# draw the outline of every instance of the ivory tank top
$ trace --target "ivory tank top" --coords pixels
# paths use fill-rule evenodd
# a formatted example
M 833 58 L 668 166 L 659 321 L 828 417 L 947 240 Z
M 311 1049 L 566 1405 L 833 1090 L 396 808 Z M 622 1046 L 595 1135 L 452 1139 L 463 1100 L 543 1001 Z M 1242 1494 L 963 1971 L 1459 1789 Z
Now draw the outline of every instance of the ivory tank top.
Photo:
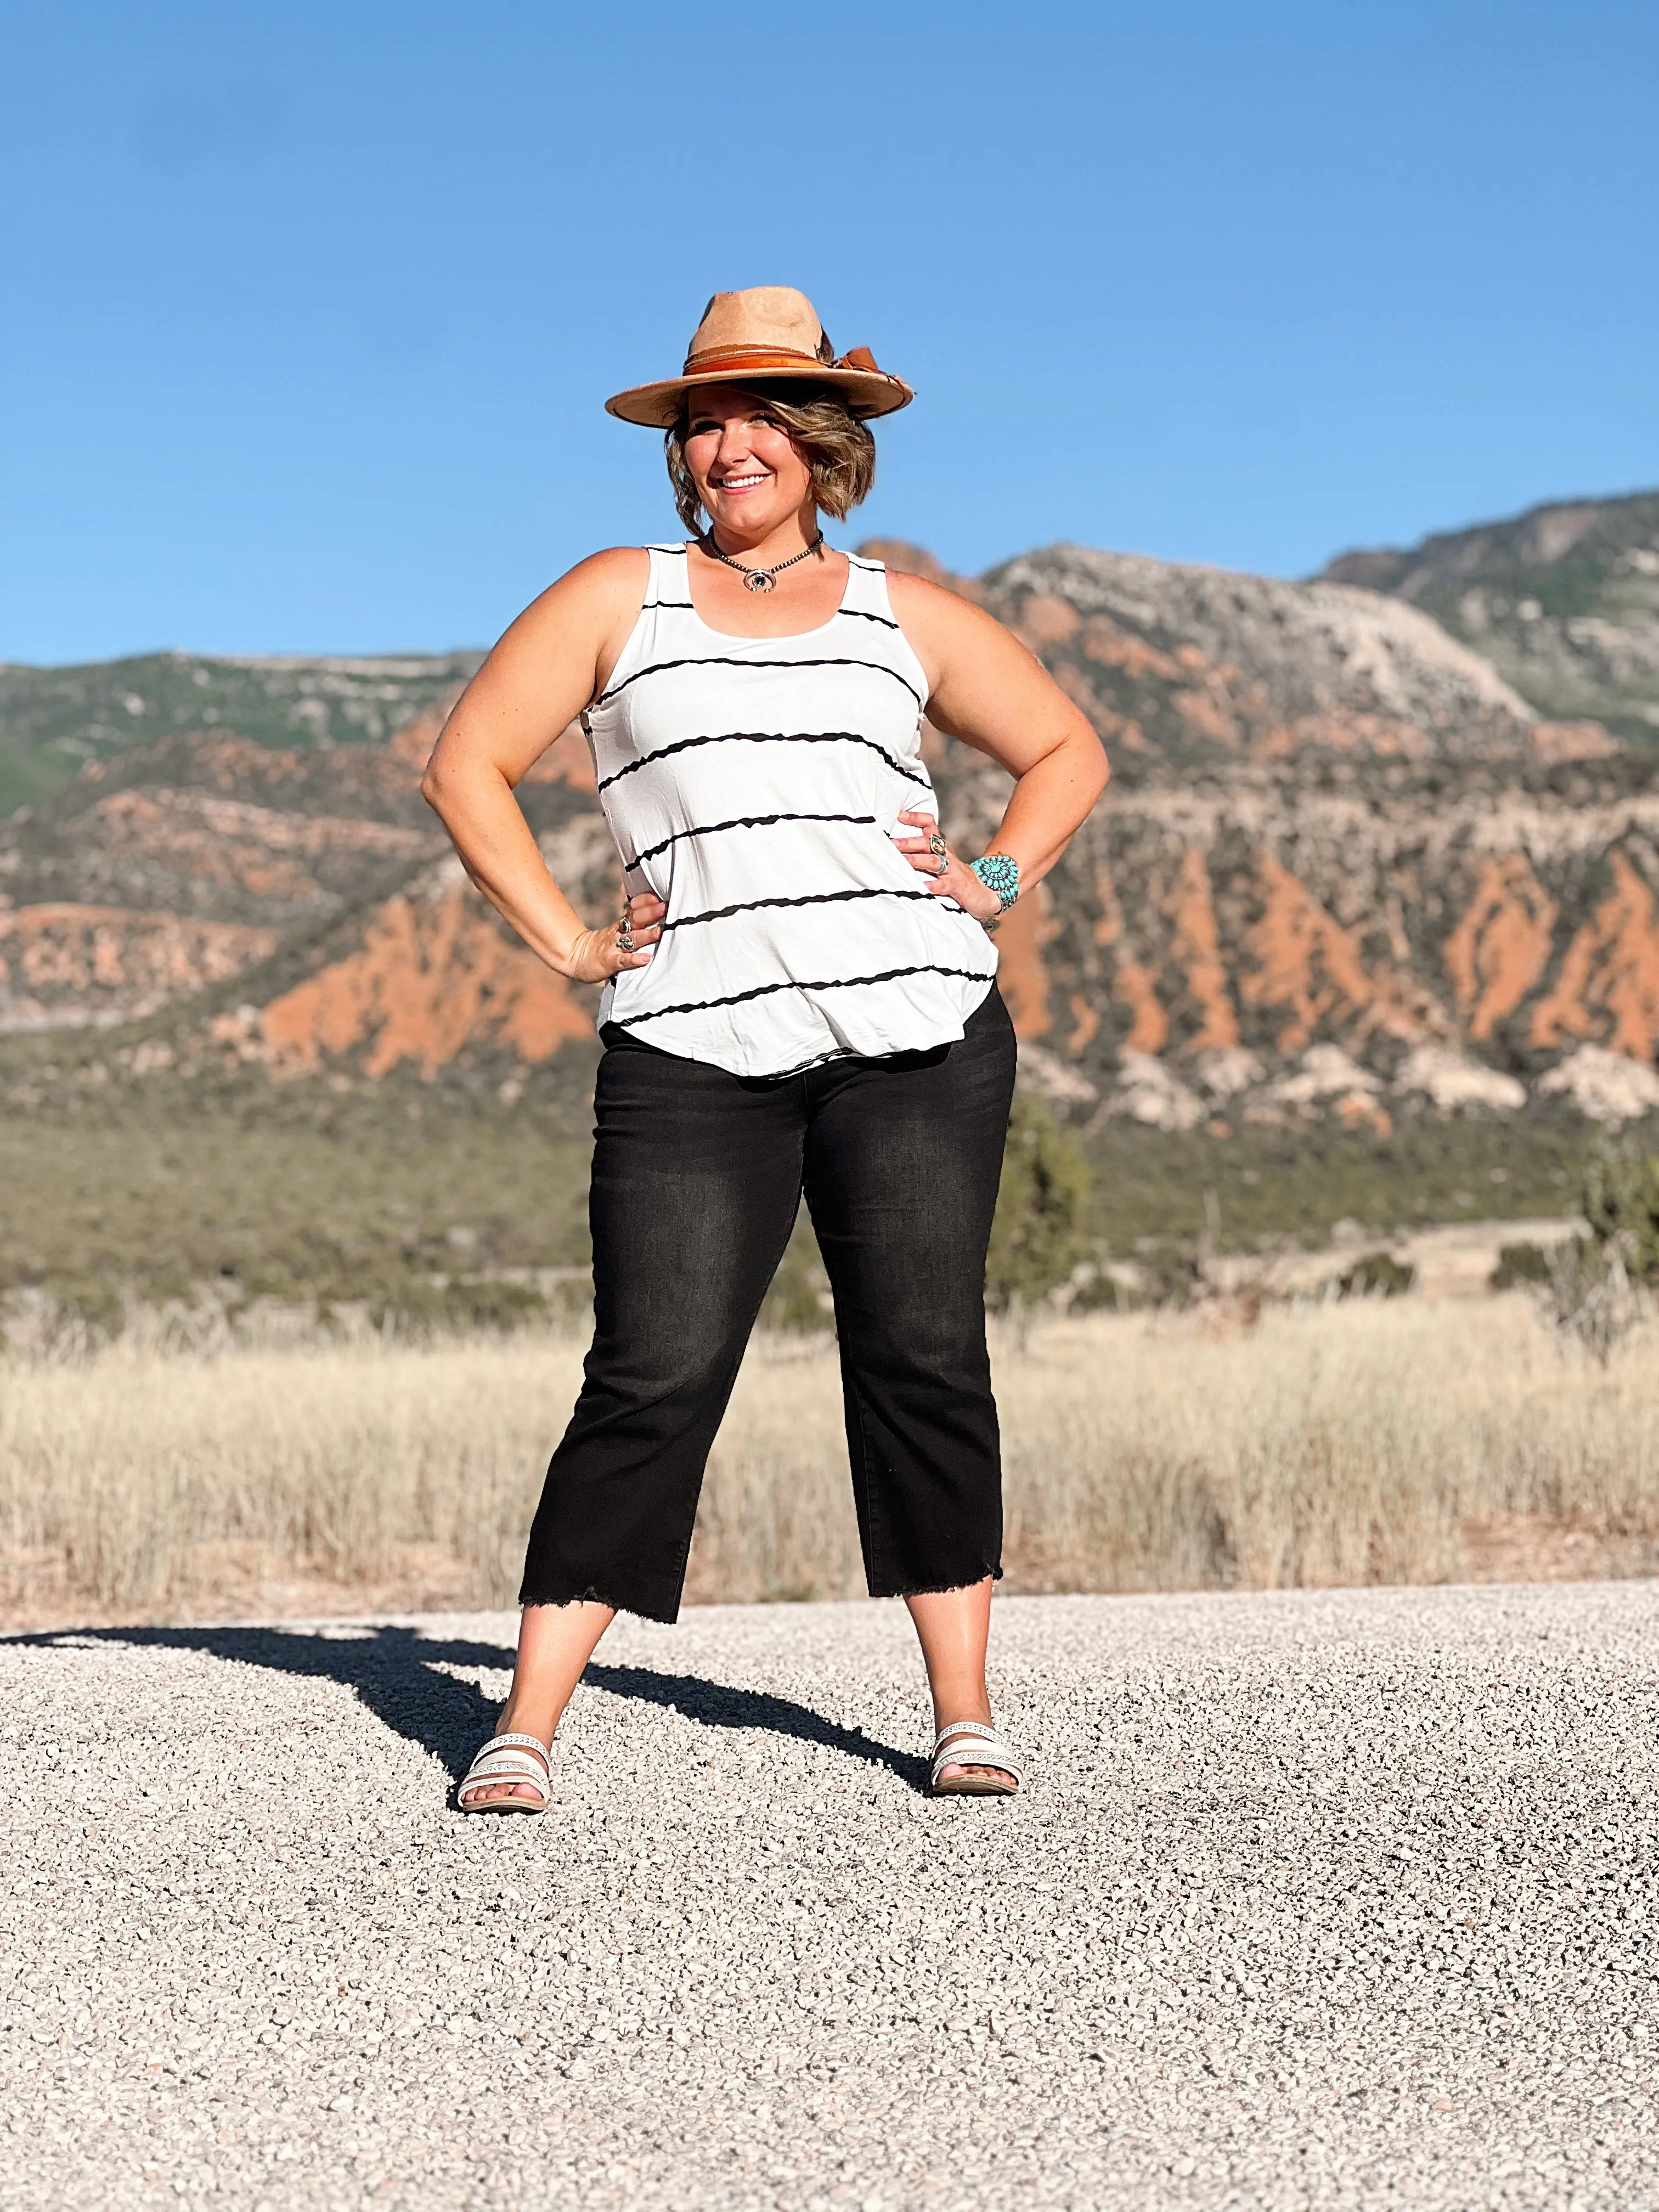
M 581 718 L 592 749 L 599 795 L 632 893 L 654 893 L 668 908 L 651 963 L 618 975 L 604 990 L 599 1013 L 647 1044 L 747 1077 L 783 1076 L 843 1055 L 885 1055 L 954 1042 L 995 979 L 996 952 L 984 928 L 953 902 L 934 895 L 893 842 L 901 811 L 939 811 L 920 744 L 927 679 L 892 613 L 882 563 L 852 556 L 838 611 L 818 629 L 785 637 L 738 637 L 709 629 L 691 605 L 686 545 L 653 545 L 642 611 L 602 695 Z

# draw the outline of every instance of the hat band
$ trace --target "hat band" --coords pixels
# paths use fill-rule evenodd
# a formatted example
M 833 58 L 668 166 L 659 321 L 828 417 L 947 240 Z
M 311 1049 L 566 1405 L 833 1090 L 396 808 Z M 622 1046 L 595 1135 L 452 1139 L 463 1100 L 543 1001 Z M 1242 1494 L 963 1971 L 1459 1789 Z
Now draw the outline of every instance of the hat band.
M 772 368 L 792 368 L 803 363 L 821 370 L 833 365 L 819 360 L 817 356 L 799 349 L 751 345 L 732 345 L 687 356 L 682 374 L 714 374 L 727 369 L 742 370 Z

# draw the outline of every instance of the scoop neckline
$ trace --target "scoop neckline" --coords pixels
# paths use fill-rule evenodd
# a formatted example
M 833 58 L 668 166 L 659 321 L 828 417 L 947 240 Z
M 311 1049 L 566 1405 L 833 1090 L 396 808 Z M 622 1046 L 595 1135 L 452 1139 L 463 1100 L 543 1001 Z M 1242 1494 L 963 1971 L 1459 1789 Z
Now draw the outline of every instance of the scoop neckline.
M 688 568 L 687 587 L 688 601 L 696 623 L 709 636 L 723 641 L 761 644 L 802 641 L 824 634 L 845 613 L 854 577 L 854 566 L 851 556 L 842 555 L 848 562 L 847 575 L 841 600 L 827 621 L 805 632 L 762 635 L 723 632 L 708 624 L 696 605 L 690 578 L 690 541 L 683 541 L 679 549 L 682 557 L 686 557 Z

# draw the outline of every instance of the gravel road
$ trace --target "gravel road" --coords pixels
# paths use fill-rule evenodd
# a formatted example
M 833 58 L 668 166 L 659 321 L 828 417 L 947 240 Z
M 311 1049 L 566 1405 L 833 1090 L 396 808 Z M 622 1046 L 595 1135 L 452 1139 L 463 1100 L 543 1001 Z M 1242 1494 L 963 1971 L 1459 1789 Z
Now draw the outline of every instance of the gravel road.
M 451 2207 L 809 2208 L 1574 2207 L 1659 2206 L 1655 2100 L 1657 1587 L 1623 1586 L 998 1602 L 995 1659 L 1001 1710 L 1035 1765 L 1021 1801 L 931 1803 L 918 1794 L 926 1728 L 907 1621 L 896 1605 L 704 1609 L 674 1629 L 619 1622 L 571 1709 L 545 1821 L 464 1820 L 448 1794 L 506 1684 L 510 1619 L 452 1616 L 356 1626 L 138 1630 L 0 1640 L 0 1725 L 18 1785 L 3 1867 L 0 2203 L 9 2207 Z

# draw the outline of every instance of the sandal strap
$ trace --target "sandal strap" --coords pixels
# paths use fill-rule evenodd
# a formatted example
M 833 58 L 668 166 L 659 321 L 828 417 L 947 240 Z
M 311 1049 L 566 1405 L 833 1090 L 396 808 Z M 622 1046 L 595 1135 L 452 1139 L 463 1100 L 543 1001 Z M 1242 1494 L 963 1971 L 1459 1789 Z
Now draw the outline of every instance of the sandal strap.
M 489 1740 L 479 1750 L 458 1789 L 458 1796 L 465 1796 L 467 1790 L 500 1782 L 528 1782 L 544 1804 L 551 1801 L 550 1756 L 547 1747 L 538 1738 L 518 1732 L 509 1732 Z
M 494 1736 L 480 1747 L 479 1758 L 501 1747 L 521 1747 L 539 1754 L 545 1766 L 550 1766 L 550 1753 L 548 1746 L 538 1736 L 522 1732 L 508 1732 Z
M 945 1766 L 985 1766 L 1011 1776 L 1017 1784 L 1024 1783 L 1024 1765 L 1013 1753 L 1005 1737 L 994 1727 L 972 1722 L 949 1725 L 939 1730 L 932 1765 L 930 1782 L 935 1784 Z
M 468 1780 L 510 1775 L 524 1776 L 544 1785 L 548 1779 L 547 1770 L 526 1753 L 520 1751 L 506 1750 L 477 1758 L 468 1771 Z

